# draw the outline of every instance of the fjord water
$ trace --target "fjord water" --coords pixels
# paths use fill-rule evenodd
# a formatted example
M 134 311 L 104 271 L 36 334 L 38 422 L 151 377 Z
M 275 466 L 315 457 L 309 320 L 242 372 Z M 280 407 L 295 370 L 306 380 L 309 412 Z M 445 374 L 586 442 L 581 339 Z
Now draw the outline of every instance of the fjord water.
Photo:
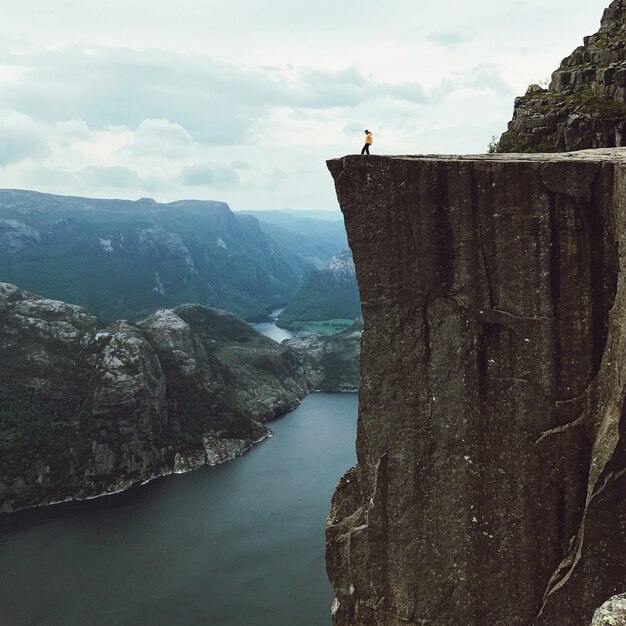
M 296 410 L 270 425 L 276 435 L 234 461 L 188 474 L 163 478 L 125 493 L 82 503 L 65 504 L 0 517 L 0 624 L 14 626 L 32 624 L 51 626 L 177 625 L 244 626 L 322 626 L 330 623 L 329 609 L 333 594 L 324 571 L 324 525 L 332 492 L 341 474 L 354 462 L 357 394 L 310 394 Z
M 249 324 L 258 332 L 279 343 L 294 336 L 294 333 L 286 329 L 278 327 L 275 322 L 284 309 L 280 308 L 273 311 L 269 314 L 270 322 L 254 323 Z

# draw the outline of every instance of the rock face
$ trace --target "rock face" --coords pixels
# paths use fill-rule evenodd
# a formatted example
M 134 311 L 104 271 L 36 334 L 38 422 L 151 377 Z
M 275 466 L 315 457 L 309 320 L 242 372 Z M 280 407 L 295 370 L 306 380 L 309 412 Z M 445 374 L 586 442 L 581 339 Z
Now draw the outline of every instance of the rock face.
M 613 597 L 595 612 L 591 626 L 626 626 L 626 596 L 622 595 Z
M 577 48 L 553 74 L 548 90 L 532 84 L 525 95 L 516 99 L 513 117 L 508 129 L 502 136 L 497 147 L 499 152 L 550 152 L 621 146 L 626 145 L 626 0 L 614 0 L 604 12 L 600 30 L 595 34 L 584 39 L 584 45 Z
M 327 569 L 336 594 L 333 612 L 334 624 L 468 626 L 588 626 L 596 608 L 626 585 L 626 421 L 623 417 L 626 372 L 626 150 L 614 149 L 555 155 L 504 155 L 468 157 L 350 157 L 329 161 L 356 265 L 364 317 L 356 465 L 339 481 L 327 525 Z
M 173 310 L 160 310 L 137 325 L 122 321 L 106 326 L 80 307 L 36 296 L 0 282 L 0 497 L 0 512 L 69 499 L 91 497 L 120 490 L 161 475 L 188 470 L 234 458 L 271 433 L 262 423 L 295 408 L 309 391 L 305 373 L 295 353 L 256 333 L 247 324 L 227 313 L 195 305 L 184 305 Z

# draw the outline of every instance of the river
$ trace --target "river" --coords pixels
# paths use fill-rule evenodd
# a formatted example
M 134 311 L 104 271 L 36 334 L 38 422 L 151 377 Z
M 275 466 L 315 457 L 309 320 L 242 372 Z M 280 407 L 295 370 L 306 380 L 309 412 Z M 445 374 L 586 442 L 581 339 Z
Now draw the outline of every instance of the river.
M 162 479 L 115 496 L 0 516 L 0 623 L 4 626 L 127 626 L 323 626 L 330 623 L 329 610 L 333 595 L 324 571 L 324 525 L 332 493 L 341 474 L 353 463 L 357 404 L 356 394 L 320 394 L 310 394 L 298 409 L 271 424 L 276 436 L 258 445 L 242 457 L 222 465 Z

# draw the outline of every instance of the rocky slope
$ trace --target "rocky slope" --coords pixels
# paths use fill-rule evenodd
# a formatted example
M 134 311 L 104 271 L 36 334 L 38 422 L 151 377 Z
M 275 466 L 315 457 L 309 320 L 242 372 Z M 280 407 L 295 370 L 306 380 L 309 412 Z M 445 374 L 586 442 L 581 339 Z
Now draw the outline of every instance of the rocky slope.
M 563 60 L 559 68 L 554 72 L 548 90 L 532 84 L 525 95 L 516 99 L 512 121 L 496 147 L 499 152 L 549 152 L 620 146 L 626 145 L 626 0 L 614 0 L 603 14 L 600 31 L 584 39 L 584 44 Z
M 195 305 L 184 305 L 171 310 L 160 310 L 136 325 L 121 320 L 107 326 L 80 307 L 36 296 L 7 283 L 0 283 L 0 508 L 1 512 L 68 499 L 90 497 L 113 492 L 164 474 L 184 471 L 233 458 L 270 434 L 263 422 L 293 409 L 309 391 L 305 373 L 295 353 L 256 333 L 247 324 L 227 313 Z
M 334 624 L 467 626 L 581 626 L 590 624 L 594 610 L 612 595 L 623 592 L 626 581 L 626 427 L 624 398 L 626 393 L 626 151 L 617 149 L 555 155 L 506 155 L 467 157 L 347 157 L 329 162 L 354 255 L 364 314 L 356 465 L 339 481 L 327 526 L 327 569 L 336 594 L 333 612 Z
M 316 265 L 291 253 L 262 231 L 257 220 L 249 215 L 234 215 L 226 204 L 220 202 L 180 201 L 163 205 L 147 198 L 136 202 L 59 196 L 28 191 L 0 190 L 0 279 L 49 297 L 80 304 L 102 319 L 111 320 L 121 318 L 138 319 L 160 308 L 168 308 L 188 302 L 226 309 L 242 317 L 262 317 L 270 310 L 286 303 L 296 290 L 304 273 Z
M 301 332 L 291 339 L 286 340 L 283 345 L 292 349 L 297 353 L 304 367 L 310 388 L 315 391 L 330 392 L 354 392 L 358 390 L 360 345 L 362 333 L 362 323 L 358 322 L 343 332 L 329 336 L 322 336 L 311 333 Z
M 354 320 L 361 316 L 359 291 L 351 251 L 347 249 L 335 255 L 324 270 L 313 271 L 306 275 L 303 283 L 282 312 L 277 322 L 278 325 L 287 328 L 294 328 L 297 322 L 302 322 L 319 320 L 342 319 Z

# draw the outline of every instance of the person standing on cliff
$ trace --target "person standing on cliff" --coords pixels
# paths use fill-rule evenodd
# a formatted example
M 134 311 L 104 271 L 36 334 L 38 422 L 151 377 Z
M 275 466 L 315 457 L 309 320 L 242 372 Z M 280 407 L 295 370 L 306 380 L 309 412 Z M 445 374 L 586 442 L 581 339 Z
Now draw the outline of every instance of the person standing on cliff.
M 366 137 L 365 138 L 365 144 L 361 152 L 361 155 L 366 154 L 370 155 L 369 149 L 373 141 L 372 133 L 368 130 L 365 130 Z

